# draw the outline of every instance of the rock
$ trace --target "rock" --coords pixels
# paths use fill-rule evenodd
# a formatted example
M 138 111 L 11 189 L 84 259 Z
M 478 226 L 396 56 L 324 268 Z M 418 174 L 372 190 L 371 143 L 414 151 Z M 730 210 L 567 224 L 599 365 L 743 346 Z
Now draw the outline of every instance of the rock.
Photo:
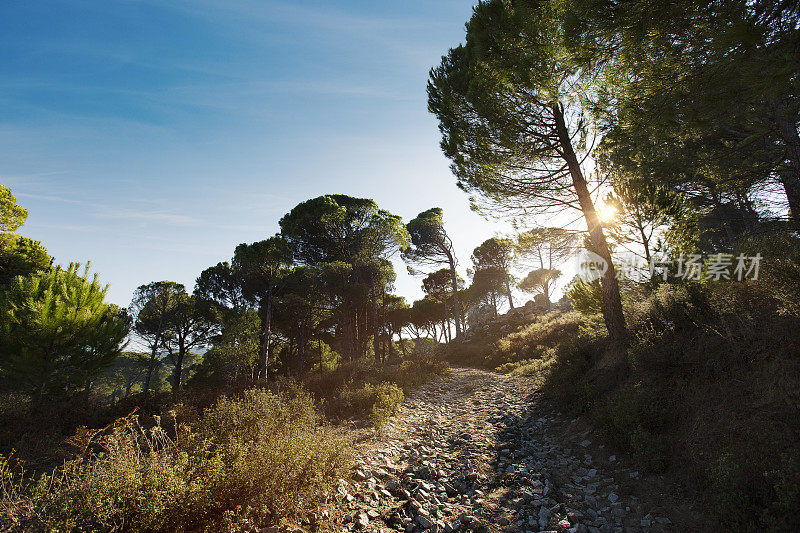
M 358 514 L 355 520 L 354 520 L 356 527 L 361 528 L 366 528 L 369 524 L 369 518 L 367 514 L 362 512 Z
M 469 515 L 462 513 L 459 518 L 460 523 L 464 525 L 465 526 L 470 527 L 477 522 L 477 518 L 475 516 Z
M 452 376 L 424 386 L 410 395 L 403 407 L 402 415 L 395 419 L 384 437 L 379 437 L 352 473 L 352 481 L 341 481 L 335 500 L 344 501 L 349 508 L 352 521 L 343 530 L 355 533 L 461 533 L 487 533 L 491 530 L 507 533 L 530 533 L 552 530 L 576 533 L 613 533 L 633 524 L 639 525 L 641 505 L 631 496 L 625 499 L 635 511 L 626 511 L 619 495 L 620 488 L 587 451 L 592 442 L 585 438 L 578 447 L 563 448 L 559 434 L 548 431 L 550 425 L 570 422 L 557 412 L 545 415 L 541 408 L 530 409 L 530 399 L 516 377 L 487 375 L 481 371 L 455 368 Z M 644 517 L 653 525 L 668 525 L 665 518 Z M 602 455 L 612 462 L 617 461 L 615 456 Z
M 433 523 L 428 517 L 422 514 L 418 514 L 416 518 L 416 522 L 421 528 L 426 530 L 432 527 Z
M 540 520 L 545 520 L 545 521 L 549 520 L 551 514 L 549 509 L 547 507 L 543 506 L 542 506 L 539 511 L 538 515 Z

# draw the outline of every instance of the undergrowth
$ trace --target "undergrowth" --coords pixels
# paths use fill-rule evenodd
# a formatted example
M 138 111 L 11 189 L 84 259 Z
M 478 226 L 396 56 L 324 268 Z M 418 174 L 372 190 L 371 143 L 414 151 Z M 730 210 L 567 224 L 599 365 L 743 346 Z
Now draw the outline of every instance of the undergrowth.
M 446 361 L 429 356 L 410 358 L 395 366 L 377 365 L 367 361 L 359 361 L 343 364 L 333 371 L 309 376 L 307 380 L 307 386 L 322 403 L 324 412 L 333 420 L 340 420 L 350 418 L 367 418 L 379 430 L 397 411 L 407 393 L 434 378 L 445 374 L 450 370 Z
M 4 529 L 27 531 L 107 530 L 122 531 L 228 531 L 245 518 L 260 523 L 274 523 L 278 518 L 297 515 L 309 505 L 314 494 L 328 490 L 349 465 L 351 445 L 325 427 L 310 395 L 297 387 L 277 394 L 261 390 L 249 390 L 237 398 L 220 398 L 216 404 L 195 417 L 183 420 L 175 414 L 165 421 L 156 416 L 148 428 L 134 415 L 121 419 L 104 431 L 86 433 L 83 453 L 52 473 L 28 478 L 5 457 L 0 463 L 0 477 L 2 481 L 2 514 L 0 521 Z

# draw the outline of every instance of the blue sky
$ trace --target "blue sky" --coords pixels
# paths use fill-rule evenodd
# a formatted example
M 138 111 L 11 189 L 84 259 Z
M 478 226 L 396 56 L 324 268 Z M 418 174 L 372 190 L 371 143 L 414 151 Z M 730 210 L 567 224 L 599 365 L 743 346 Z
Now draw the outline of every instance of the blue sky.
M 380 206 L 408 219 L 433 205 L 442 207 L 465 274 L 472 248 L 502 228 L 469 211 L 467 195 L 459 191 L 440 151 L 437 123 L 426 111 L 426 75 L 448 48 L 461 42 L 473 2 L 461 0 L 382 2 L 347 1 L 327 2 L 250 0 L 4 1 L 0 11 L 0 180 L 8 186 L 31 214 L 21 233 L 42 241 L 59 263 L 90 260 L 104 282 L 110 283 L 109 300 L 125 306 L 137 285 L 162 278 L 182 282 L 190 288 L 201 270 L 231 256 L 237 243 L 257 241 L 277 232 L 279 218 L 299 202 L 328 192 L 374 198 Z M 419 297 L 419 279 L 409 278 L 398 262 L 398 292 L 410 298 Z

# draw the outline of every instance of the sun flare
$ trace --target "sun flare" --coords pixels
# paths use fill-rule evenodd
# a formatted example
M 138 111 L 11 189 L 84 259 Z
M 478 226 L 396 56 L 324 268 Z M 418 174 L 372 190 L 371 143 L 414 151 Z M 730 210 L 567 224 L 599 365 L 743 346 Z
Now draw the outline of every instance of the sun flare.
M 601 201 L 598 204 L 596 209 L 599 218 L 601 222 L 605 223 L 609 223 L 613 221 L 616 216 L 618 212 L 617 208 L 614 206 Z

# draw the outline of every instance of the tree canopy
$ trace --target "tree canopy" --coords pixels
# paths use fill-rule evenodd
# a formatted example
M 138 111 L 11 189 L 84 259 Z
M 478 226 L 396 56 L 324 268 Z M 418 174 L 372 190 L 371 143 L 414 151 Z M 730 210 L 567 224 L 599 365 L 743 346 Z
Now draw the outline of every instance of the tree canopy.
M 476 270 L 480 270 L 490 268 L 500 272 L 504 278 L 503 282 L 505 287 L 510 308 L 514 308 L 513 299 L 511 289 L 512 276 L 511 269 L 515 261 L 517 250 L 516 244 L 512 239 L 493 237 L 484 242 L 473 250 L 472 256 L 472 260 Z
M 13 232 L 23 225 L 28 215 L 28 211 L 23 207 L 17 203 L 16 197 L 12 194 L 11 190 L 0 183 L 0 231 L 7 232 Z

